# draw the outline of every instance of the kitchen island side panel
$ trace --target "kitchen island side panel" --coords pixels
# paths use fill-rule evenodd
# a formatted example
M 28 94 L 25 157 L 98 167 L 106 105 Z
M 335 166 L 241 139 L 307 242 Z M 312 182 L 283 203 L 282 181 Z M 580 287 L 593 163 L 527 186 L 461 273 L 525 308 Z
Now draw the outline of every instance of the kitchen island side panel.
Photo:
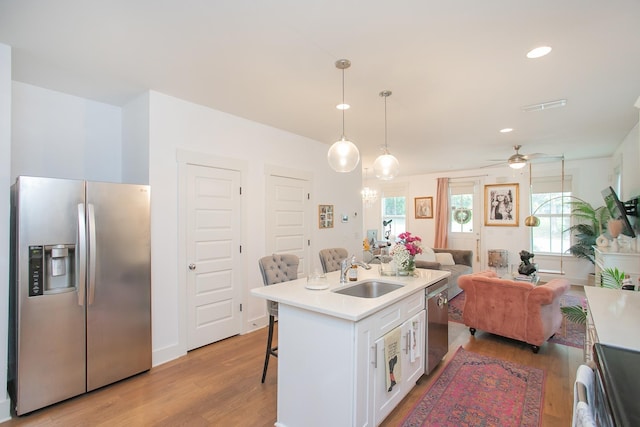
M 354 323 L 346 320 L 280 304 L 279 308 L 278 341 L 278 426 L 287 427 L 304 426 L 308 427 L 351 426 L 353 421 L 354 397 L 354 364 L 353 355 L 355 351 Z M 331 390 L 331 393 L 319 393 L 323 390 Z

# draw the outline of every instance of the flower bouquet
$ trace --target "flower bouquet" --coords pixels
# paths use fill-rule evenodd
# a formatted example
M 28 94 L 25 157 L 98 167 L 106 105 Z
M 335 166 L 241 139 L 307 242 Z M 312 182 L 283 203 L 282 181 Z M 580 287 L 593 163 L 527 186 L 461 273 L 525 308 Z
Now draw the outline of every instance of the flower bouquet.
M 391 250 L 390 253 L 395 263 L 398 270 L 398 274 L 403 275 L 411 275 L 415 269 L 415 256 L 422 253 L 422 249 L 421 238 L 417 236 L 413 236 L 409 231 L 398 235 L 398 240 Z

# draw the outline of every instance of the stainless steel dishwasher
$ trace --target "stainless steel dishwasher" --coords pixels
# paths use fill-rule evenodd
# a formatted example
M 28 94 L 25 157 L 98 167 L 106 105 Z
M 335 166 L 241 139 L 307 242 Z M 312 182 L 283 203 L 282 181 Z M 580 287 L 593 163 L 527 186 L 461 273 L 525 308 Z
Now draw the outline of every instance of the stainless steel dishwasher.
M 430 374 L 447 353 L 449 344 L 448 323 L 448 279 L 442 279 L 425 289 L 427 312 L 427 323 L 425 345 L 425 353 L 427 356 L 425 359 L 425 374 Z

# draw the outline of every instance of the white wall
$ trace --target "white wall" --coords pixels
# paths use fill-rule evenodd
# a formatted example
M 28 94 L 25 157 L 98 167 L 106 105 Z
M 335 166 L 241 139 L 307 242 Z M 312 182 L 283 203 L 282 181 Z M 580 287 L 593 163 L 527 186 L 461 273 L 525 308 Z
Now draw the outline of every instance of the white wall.
M 85 179 L 99 181 L 121 182 L 122 176 L 121 160 L 122 154 L 121 145 L 121 108 L 14 81 L 12 87 L 13 92 L 12 113 L 12 138 L 11 175 L 12 183 L 18 175 L 28 175 L 75 179 Z
M 621 200 L 624 201 L 640 196 L 640 134 L 638 123 L 629 133 L 617 149 L 612 157 L 613 161 L 613 167 L 620 163 L 622 170 L 622 183 L 621 194 L 618 195 Z
M 265 301 L 249 296 L 249 289 L 263 285 L 256 260 L 265 255 L 265 168 L 278 167 L 298 170 L 313 175 L 312 204 L 333 204 L 336 214 L 348 213 L 350 217 L 349 223 L 341 223 L 338 218 L 333 229 L 318 230 L 315 209 L 312 226 L 311 259 L 319 267 L 318 251 L 325 246 L 342 246 L 354 253 L 361 253 L 362 235 L 360 191 L 361 175 L 357 172 L 341 174 L 331 171 L 326 160 L 328 145 L 152 91 L 149 96 L 149 180 L 152 190 L 152 248 L 154 365 L 186 353 L 186 338 L 181 331 L 180 294 L 183 290 L 178 287 L 187 268 L 177 264 L 178 233 L 177 178 L 178 174 L 177 151 L 182 150 L 247 163 L 247 176 L 243 178 L 243 233 L 242 237 L 244 278 L 244 331 L 266 322 Z
M 509 260 L 511 264 L 519 264 L 519 252 L 524 249 L 529 251 L 529 229 L 524 226 L 524 219 L 530 214 L 529 191 L 529 169 L 514 170 L 506 166 L 500 167 L 460 171 L 443 174 L 432 174 L 398 177 L 394 182 L 395 187 L 404 182 L 407 187 L 407 230 L 421 237 L 425 245 L 432 247 L 435 235 L 435 219 L 415 219 L 413 212 L 414 197 L 434 196 L 434 210 L 437 186 L 436 179 L 440 177 L 456 178 L 461 177 L 479 177 L 483 185 L 502 183 L 519 183 L 519 227 L 487 227 L 482 224 L 481 239 L 480 268 L 487 268 L 487 251 L 491 249 L 504 249 L 509 251 Z M 600 191 L 610 185 L 611 174 L 609 158 L 565 162 L 565 176 L 572 175 L 573 187 L 573 194 L 597 206 L 604 204 Z M 563 258 L 563 266 L 566 273 L 565 277 L 574 283 L 586 283 L 587 274 L 594 269 L 589 262 L 568 255 Z M 378 229 L 381 233 L 381 209 L 379 200 L 372 206 L 364 210 L 364 229 Z M 536 177 L 561 175 L 561 162 L 537 163 L 532 166 L 532 175 Z M 539 263 L 541 268 L 552 269 L 551 265 L 553 257 L 547 258 L 538 255 L 535 261 Z M 385 184 L 372 179 L 365 184 L 382 192 Z
M 10 200 L 9 191 L 11 183 L 10 171 L 11 161 L 11 104 L 12 100 L 11 87 L 11 48 L 6 45 L 0 44 L 0 277 L 4 278 L 0 282 L 0 303 L 0 384 L 7 384 L 8 325 L 8 305 L 9 247 L 9 236 Z M 10 419 L 10 400 L 5 388 L 0 386 L 0 422 Z
M 127 183 L 148 185 L 149 181 L 149 94 L 146 92 L 130 102 L 123 108 L 122 115 L 122 180 Z

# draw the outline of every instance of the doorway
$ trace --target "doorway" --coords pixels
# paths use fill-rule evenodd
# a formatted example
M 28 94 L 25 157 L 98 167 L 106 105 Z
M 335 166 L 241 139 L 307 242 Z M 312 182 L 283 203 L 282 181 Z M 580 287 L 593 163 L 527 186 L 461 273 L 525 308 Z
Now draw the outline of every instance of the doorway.
M 291 171 L 280 171 L 272 170 L 267 172 L 266 185 L 266 254 L 279 253 L 288 253 L 296 255 L 300 260 L 298 277 L 308 274 L 310 267 L 313 263 L 310 260 L 310 218 L 312 219 L 310 193 L 311 179 L 303 173 Z
M 191 350 L 241 333 L 242 325 L 241 304 L 242 300 L 241 277 L 241 175 L 241 171 L 193 164 L 187 164 L 185 174 L 185 221 L 186 261 L 186 308 L 187 350 Z
M 449 205 L 450 209 L 448 246 L 452 249 L 469 250 L 473 251 L 474 255 L 473 260 L 473 266 L 474 272 L 481 268 L 482 253 L 481 230 L 481 222 L 482 218 L 481 209 L 481 181 L 477 179 L 449 179 Z

